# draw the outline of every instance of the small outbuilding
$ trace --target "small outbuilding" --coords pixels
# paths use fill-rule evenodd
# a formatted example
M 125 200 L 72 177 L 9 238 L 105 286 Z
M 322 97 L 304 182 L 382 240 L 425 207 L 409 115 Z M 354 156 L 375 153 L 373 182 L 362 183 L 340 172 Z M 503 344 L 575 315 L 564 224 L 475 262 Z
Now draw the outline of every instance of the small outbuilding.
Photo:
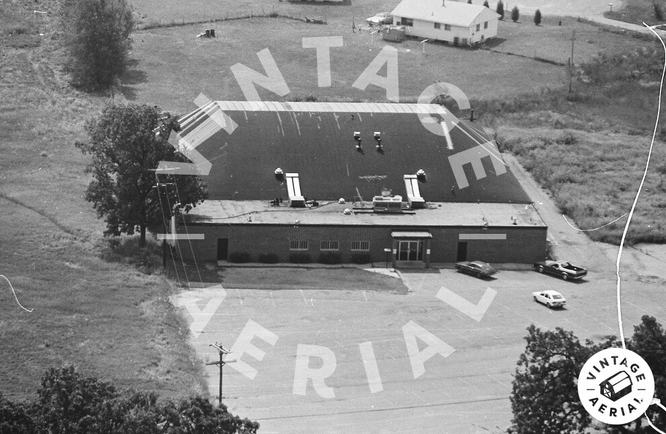
M 435 40 L 443 41 L 454 45 L 471 46 L 481 43 L 488 39 L 496 37 L 498 32 L 498 26 L 499 14 L 484 6 L 446 0 L 402 0 L 392 13 L 394 24 L 404 26 L 407 35 Z

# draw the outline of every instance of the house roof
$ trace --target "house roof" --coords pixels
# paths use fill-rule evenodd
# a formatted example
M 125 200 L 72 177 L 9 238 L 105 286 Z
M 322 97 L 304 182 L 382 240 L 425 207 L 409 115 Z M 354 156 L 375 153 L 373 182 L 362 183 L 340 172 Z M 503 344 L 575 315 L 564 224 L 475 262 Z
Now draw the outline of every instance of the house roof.
M 485 12 L 498 17 L 499 15 L 482 5 L 477 5 L 448 0 L 402 0 L 392 12 L 392 16 L 402 17 L 463 27 L 469 27 L 479 15 Z
M 336 201 L 321 201 L 317 207 L 291 208 L 285 202 L 280 206 L 273 206 L 267 201 L 208 200 L 193 208 L 186 216 L 186 224 L 247 224 L 251 225 L 274 224 L 288 225 L 379 226 L 389 226 L 393 228 L 408 227 L 431 227 L 454 226 L 480 228 L 487 223 L 488 227 L 547 227 L 532 204 L 464 203 L 447 202 L 441 203 L 428 203 L 425 208 L 396 214 L 388 213 L 374 213 L 368 204 L 354 203 L 341 204 Z M 354 210 L 351 214 L 345 214 L 344 209 Z
M 238 126 L 230 133 L 220 127 L 213 129 L 214 135 L 204 135 L 196 150 L 213 164 L 207 180 L 210 200 L 268 200 L 278 197 L 287 198 L 287 186 L 275 179 L 275 170 L 279 167 L 286 173 L 299 173 L 301 194 L 309 199 L 336 200 L 342 197 L 349 201 L 359 196 L 369 201 L 385 187 L 406 197 L 403 175 L 414 174 L 420 169 L 426 172 L 427 182 L 420 184 L 421 196 L 427 201 L 530 203 L 530 199 L 503 161 L 495 143 L 471 123 L 460 121 L 450 132 L 452 148 L 448 146 L 445 137 L 429 131 L 420 123 L 419 114 L 429 113 L 436 117 L 446 111 L 442 106 L 427 104 L 356 103 L 227 101 L 212 102 L 182 118 L 180 135 L 186 138 L 204 124 L 216 124 L 213 120 L 221 111 Z M 482 165 L 464 164 L 455 171 L 450 159 L 465 153 L 479 153 Z M 382 153 L 376 150 L 375 132 L 381 132 Z M 362 153 L 356 149 L 355 131 L 360 133 Z M 470 185 L 458 185 L 462 173 Z

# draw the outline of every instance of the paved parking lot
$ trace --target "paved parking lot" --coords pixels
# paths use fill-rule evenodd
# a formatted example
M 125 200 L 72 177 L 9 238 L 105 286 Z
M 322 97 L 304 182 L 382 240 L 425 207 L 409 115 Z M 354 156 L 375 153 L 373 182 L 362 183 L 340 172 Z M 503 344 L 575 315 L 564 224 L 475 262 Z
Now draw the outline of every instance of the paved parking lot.
M 188 305 L 186 316 L 194 320 L 193 346 L 205 362 L 217 360 L 217 353 L 208 344 L 218 341 L 229 347 L 249 336 L 254 349 L 247 347 L 239 359 L 247 365 L 235 363 L 227 365 L 224 372 L 224 402 L 234 413 L 261 421 L 261 432 L 501 432 L 510 424 L 511 414 L 509 397 L 515 364 L 524 347 L 525 328 L 532 323 L 544 329 L 559 327 L 572 330 L 581 338 L 594 338 L 617 333 L 614 276 L 605 268 L 599 271 L 591 270 L 587 281 L 579 283 L 566 282 L 530 271 L 501 271 L 494 280 L 484 281 L 446 269 L 427 272 L 402 272 L 402 278 L 411 291 L 405 295 L 363 290 L 363 281 L 357 290 L 262 290 L 214 288 L 184 292 L 173 300 L 178 306 Z M 625 333 L 629 336 L 642 315 L 651 314 L 664 322 L 663 280 L 643 281 L 635 279 L 624 283 L 623 300 Z M 568 298 L 567 310 L 553 311 L 532 301 L 531 292 L 541 288 L 558 290 Z M 334 366 L 323 387 L 332 387 L 333 396 L 323 397 L 310 380 L 303 388 L 298 376 L 303 373 L 303 365 L 312 370 Z M 468 301 L 468 313 L 463 313 L 450 298 L 437 296 L 443 286 Z M 418 352 L 432 356 L 423 362 L 425 372 L 415 379 L 412 363 Z M 218 367 L 207 366 L 210 395 L 217 395 Z M 416 353 L 408 354 L 407 340 L 418 342 Z M 480 300 L 485 300 L 488 310 L 476 307 Z M 405 338 L 404 326 L 411 330 L 410 339 Z M 454 350 L 444 358 L 446 346 Z M 375 356 L 368 356 L 368 347 Z

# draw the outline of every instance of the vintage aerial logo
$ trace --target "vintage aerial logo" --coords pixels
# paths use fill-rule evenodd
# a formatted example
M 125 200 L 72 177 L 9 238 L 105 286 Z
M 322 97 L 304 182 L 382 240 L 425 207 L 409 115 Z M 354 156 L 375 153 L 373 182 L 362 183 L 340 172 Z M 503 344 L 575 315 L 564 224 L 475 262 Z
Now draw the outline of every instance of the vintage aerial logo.
M 594 418 L 604 423 L 614 425 L 622 425 L 632 422 L 642 416 L 651 404 L 655 393 L 655 387 L 653 374 L 650 368 L 643 358 L 632 351 L 620 348 L 609 348 L 594 354 L 584 365 L 578 377 L 578 392 L 581 402 L 588 413 Z

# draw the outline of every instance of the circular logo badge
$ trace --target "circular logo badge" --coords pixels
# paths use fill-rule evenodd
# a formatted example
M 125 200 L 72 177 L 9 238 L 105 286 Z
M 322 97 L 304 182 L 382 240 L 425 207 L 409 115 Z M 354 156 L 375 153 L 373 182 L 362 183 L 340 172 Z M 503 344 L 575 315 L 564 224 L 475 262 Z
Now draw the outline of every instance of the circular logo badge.
M 634 352 L 620 348 L 609 348 L 594 354 L 584 365 L 578 377 L 578 395 L 584 407 L 592 417 L 604 423 L 614 425 L 623 425 L 638 419 L 647 409 L 650 405 L 654 396 L 655 388 L 653 373 L 643 358 Z

